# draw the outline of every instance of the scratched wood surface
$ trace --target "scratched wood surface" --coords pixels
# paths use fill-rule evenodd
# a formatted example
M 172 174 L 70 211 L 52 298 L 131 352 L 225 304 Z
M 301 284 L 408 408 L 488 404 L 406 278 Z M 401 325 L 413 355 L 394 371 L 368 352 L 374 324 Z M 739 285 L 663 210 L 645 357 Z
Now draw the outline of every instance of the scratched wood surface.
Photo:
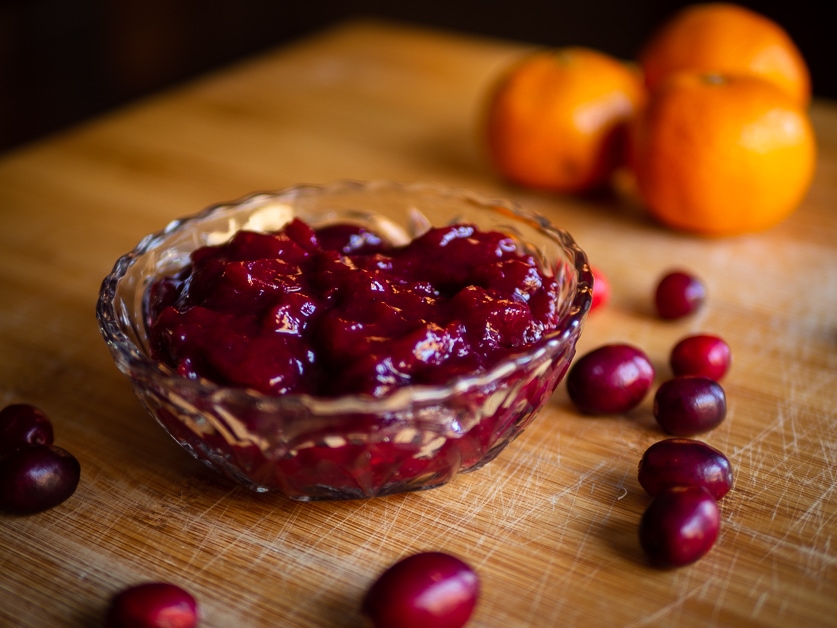
M 762 234 L 723 240 L 698 239 L 661 229 L 613 198 L 576 199 L 529 192 L 505 185 L 489 171 L 479 140 L 478 122 L 484 91 L 499 71 L 526 50 L 525 46 L 375 22 L 354 21 L 0 158 L 0 404 L 27 401 L 41 406 L 54 420 L 58 443 L 76 454 L 83 466 L 82 482 L 73 498 L 51 511 L 28 517 L 0 516 L 0 626 L 99 626 L 107 599 L 121 588 L 150 578 L 174 581 L 197 595 L 206 626 L 359 626 L 358 600 L 375 576 L 390 563 L 414 551 L 437 549 L 461 555 L 480 572 L 484 591 L 471 626 L 834 626 L 837 618 L 837 105 L 818 101 L 811 109 L 821 151 L 816 180 L 802 208 L 784 224 Z M 729 401 L 728 420 L 703 439 L 727 453 L 736 471 L 735 490 L 722 502 L 722 532 L 713 552 L 693 566 L 666 572 L 647 567 L 637 543 L 637 525 L 647 500 L 634 475 L 643 450 L 661 437 L 651 417 L 649 400 L 625 417 L 591 419 L 575 414 L 562 387 L 530 429 L 489 466 L 433 491 L 366 501 L 303 504 L 238 488 L 195 463 L 144 413 L 107 353 L 93 315 L 99 284 L 118 256 L 172 219 L 255 190 L 349 178 L 433 181 L 511 197 L 568 228 L 613 282 L 612 304 L 589 319 L 579 351 L 610 341 L 628 341 L 645 348 L 665 377 L 668 350 L 679 337 L 698 330 L 722 334 L 732 346 L 735 365 L 724 382 Z M 697 317 L 674 323 L 659 323 L 650 312 L 650 293 L 657 276 L 672 266 L 688 267 L 706 279 L 709 304 Z

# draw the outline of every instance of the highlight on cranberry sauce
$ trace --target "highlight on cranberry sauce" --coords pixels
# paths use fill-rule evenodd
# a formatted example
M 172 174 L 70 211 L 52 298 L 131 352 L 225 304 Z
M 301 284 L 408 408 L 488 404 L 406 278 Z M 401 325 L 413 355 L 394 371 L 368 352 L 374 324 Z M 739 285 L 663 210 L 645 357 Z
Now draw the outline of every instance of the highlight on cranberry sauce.
M 458 473 L 478 469 L 498 455 L 534 418 L 567 371 L 591 301 L 592 276 L 585 255 L 569 234 L 512 202 L 432 185 L 347 182 L 324 186 L 298 186 L 212 207 L 145 237 L 134 250 L 120 258 L 102 285 L 97 311 L 101 330 L 118 368 L 132 380 L 135 393 L 154 418 L 193 456 L 256 491 L 277 491 L 298 500 L 362 498 L 441 486 Z

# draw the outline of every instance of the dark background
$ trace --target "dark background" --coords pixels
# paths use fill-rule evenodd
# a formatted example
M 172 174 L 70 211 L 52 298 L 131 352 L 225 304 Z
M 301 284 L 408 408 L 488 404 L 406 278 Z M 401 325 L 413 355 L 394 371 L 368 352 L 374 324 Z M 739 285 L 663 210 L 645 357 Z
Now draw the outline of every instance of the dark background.
M 651 31 L 686 2 L 669 0 L 579 0 L 575 2 L 551 0 L 389 0 L 215 0 L 0 0 L 0 152 L 15 147 L 120 105 L 350 17 L 377 16 L 463 32 L 491 36 L 550 46 L 587 45 L 625 59 L 632 58 Z M 837 80 L 834 17 L 824 15 L 830 2 L 801 0 L 739 2 L 781 23 L 799 46 L 811 69 L 815 96 L 837 99 Z

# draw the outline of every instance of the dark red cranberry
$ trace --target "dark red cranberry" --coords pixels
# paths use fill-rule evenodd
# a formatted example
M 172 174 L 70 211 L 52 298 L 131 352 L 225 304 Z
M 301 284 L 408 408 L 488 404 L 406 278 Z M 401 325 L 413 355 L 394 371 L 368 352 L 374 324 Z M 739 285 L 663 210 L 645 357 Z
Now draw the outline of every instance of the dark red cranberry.
M 706 298 L 706 292 L 703 283 L 696 277 L 688 272 L 680 271 L 674 271 L 665 275 L 658 283 L 655 294 L 655 305 L 659 316 L 665 319 L 677 319 L 693 313 L 702 305 Z
M 362 612 L 370 618 L 375 628 L 459 628 L 465 625 L 474 610 L 479 592 L 479 580 L 477 574 L 465 563 L 456 557 L 440 552 L 426 552 L 410 556 L 394 564 L 383 573 L 367 592 L 362 604 Z
M 728 493 L 732 485 L 733 477 L 730 462 L 723 453 L 701 441 L 684 438 L 671 438 L 654 443 L 646 450 L 638 466 L 638 479 L 642 487 L 653 497 L 663 489 L 672 486 L 703 486 L 718 500 Z
M 32 405 L 24 403 L 8 405 L 0 411 L 0 457 L 22 447 L 37 445 L 49 445 L 53 443 L 53 428 L 51 422 L 44 412 Z
M 567 389 L 572 402 L 585 414 L 612 414 L 626 412 L 640 403 L 647 393 L 654 379 L 655 371 L 646 354 L 636 347 L 624 344 L 612 344 L 602 346 L 586 354 L 574 363 L 567 376 Z
M 610 300 L 611 288 L 609 280 L 600 269 L 596 267 L 591 268 L 594 280 L 592 299 L 591 306 L 591 311 L 595 310 L 600 307 L 605 305 Z
M 150 582 L 134 586 L 121 591 L 112 599 L 107 611 L 105 624 L 106 628 L 193 628 L 198 625 L 199 615 L 198 608 L 195 598 L 185 590 L 173 584 L 162 582 Z
M 663 488 L 652 500 L 642 517 L 639 528 L 639 537 L 642 548 L 654 564 L 663 567 L 678 567 L 695 562 L 707 553 L 712 547 L 717 539 L 720 528 L 720 512 L 716 501 L 706 488 L 695 486 L 678 486 Z
M 729 345 L 721 338 L 713 335 L 701 334 L 687 337 L 680 340 L 673 348 L 670 357 L 670 365 L 675 376 L 688 375 L 701 376 L 718 381 L 727 373 L 731 360 L 731 353 Z
M 17 450 L 0 459 L 0 510 L 21 514 L 31 514 L 52 508 L 62 503 L 74 493 L 80 478 L 80 466 L 78 460 L 67 451 L 54 445 L 35 445 Z
M 655 418 L 664 431 L 675 436 L 688 436 L 712 430 L 722 422 L 726 415 L 726 397 L 723 388 L 715 381 L 707 378 L 694 376 L 681 376 L 662 383 L 655 394 L 653 410 Z

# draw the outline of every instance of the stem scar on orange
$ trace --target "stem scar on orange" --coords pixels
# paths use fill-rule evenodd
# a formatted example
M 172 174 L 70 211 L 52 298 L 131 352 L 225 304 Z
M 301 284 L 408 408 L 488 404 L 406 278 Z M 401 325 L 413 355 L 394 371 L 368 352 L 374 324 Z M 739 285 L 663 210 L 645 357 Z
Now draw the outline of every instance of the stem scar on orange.
M 800 105 L 807 105 L 810 99 L 810 74 L 803 56 L 789 35 L 779 24 L 767 17 L 754 11 L 734 4 L 722 3 L 691 4 L 677 12 L 654 33 L 640 53 L 639 60 L 648 88 L 653 91 L 671 74 L 678 71 L 717 72 L 730 74 L 753 73 L 776 84 L 793 96 Z
M 812 180 L 816 159 L 815 137 L 808 116 L 792 97 L 771 83 L 753 75 L 731 75 L 682 73 L 673 75 L 651 96 L 646 108 L 634 121 L 632 162 L 639 196 L 653 216 L 669 226 L 706 235 L 730 235 L 763 230 L 785 219 L 801 202 Z
M 489 95 L 485 129 L 489 155 L 497 171 L 511 181 L 524 186 L 568 193 L 583 192 L 605 184 L 616 168 L 624 163 L 627 122 L 644 98 L 644 87 L 639 72 L 627 64 L 604 53 L 581 47 L 568 47 L 534 53 L 508 69 Z

